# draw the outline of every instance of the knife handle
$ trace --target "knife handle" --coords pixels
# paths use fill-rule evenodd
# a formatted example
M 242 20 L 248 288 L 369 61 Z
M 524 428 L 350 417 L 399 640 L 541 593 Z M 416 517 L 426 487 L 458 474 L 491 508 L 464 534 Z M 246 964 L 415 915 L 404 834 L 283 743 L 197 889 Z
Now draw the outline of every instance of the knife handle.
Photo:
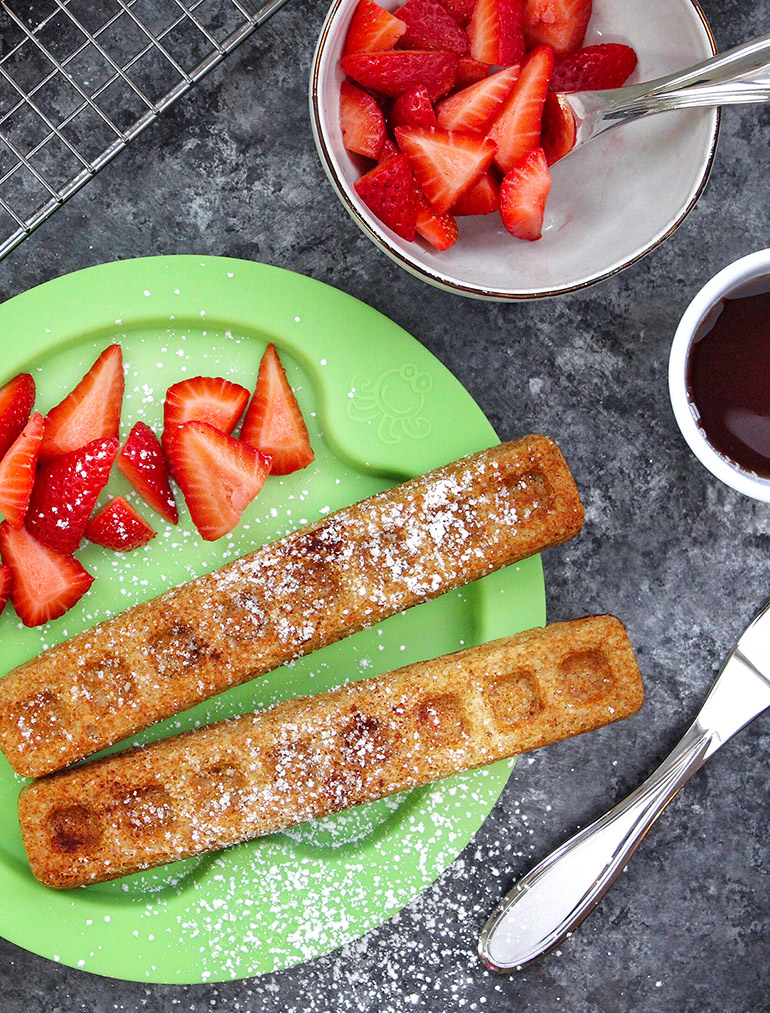
M 711 750 L 712 736 L 696 721 L 675 749 L 650 777 L 614 808 L 559 847 L 519 881 L 496 908 L 484 927 L 479 942 L 479 955 L 490 969 L 502 972 L 522 969 L 562 942 L 596 906 L 624 867 L 644 835 L 670 801 L 689 778 L 702 764 Z

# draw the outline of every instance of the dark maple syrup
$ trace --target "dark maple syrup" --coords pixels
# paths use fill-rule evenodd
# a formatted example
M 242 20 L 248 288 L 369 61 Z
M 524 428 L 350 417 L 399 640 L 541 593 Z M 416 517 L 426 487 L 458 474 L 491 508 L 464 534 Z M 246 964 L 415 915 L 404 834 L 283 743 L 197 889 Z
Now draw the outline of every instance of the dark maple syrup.
M 770 278 L 764 280 L 767 291 L 722 300 L 704 321 L 696 335 L 689 353 L 687 376 L 688 395 L 697 410 L 699 426 L 713 447 L 740 467 L 764 477 L 770 477 Z

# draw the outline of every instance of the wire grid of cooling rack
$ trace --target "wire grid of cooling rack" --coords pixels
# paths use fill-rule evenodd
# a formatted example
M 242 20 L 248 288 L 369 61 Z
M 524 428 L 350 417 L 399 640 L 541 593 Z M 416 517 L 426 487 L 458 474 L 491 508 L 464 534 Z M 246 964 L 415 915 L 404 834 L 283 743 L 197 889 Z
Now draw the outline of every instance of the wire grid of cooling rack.
M 4 257 L 161 114 L 276 11 L 286 0 L 61 0 L 1 0 L 0 5 L 0 258 Z

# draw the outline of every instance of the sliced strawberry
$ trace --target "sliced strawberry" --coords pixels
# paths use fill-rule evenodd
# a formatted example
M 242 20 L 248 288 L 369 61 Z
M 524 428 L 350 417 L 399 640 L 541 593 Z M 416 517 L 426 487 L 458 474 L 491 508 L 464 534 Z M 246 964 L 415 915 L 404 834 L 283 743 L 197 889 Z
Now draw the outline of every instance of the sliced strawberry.
M 0 526 L 0 557 L 12 572 L 11 601 L 20 619 L 28 627 L 36 626 L 58 618 L 71 608 L 88 590 L 94 579 L 73 556 L 63 553 L 44 545 L 32 536 L 26 528 L 15 529 L 5 520 Z
M 543 149 L 538 148 L 529 152 L 506 174 L 501 185 L 500 196 L 500 214 L 506 229 L 515 237 L 527 240 L 536 240 L 541 237 L 545 205 L 552 184 Z
M 400 150 L 395 143 L 388 138 L 386 138 L 378 157 L 378 162 L 381 164 L 393 157 L 400 154 Z
M 463 29 L 438 0 L 409 0 L 397 10 L 396 16 L 407 25 L 407 30 L 400 40 L 400 45 L 405 48 L 417 50 L 431 50 L 445 52 L 454 52 L 461 56 L 467 55 L 469 51 L 468 37 Z
M 451 90 L 454 84 L 458 58 L 456 53 L 408 50 L 395 50 L 383 52 L 355 54 L 344 57 L 342 61 L 343 70 L 358 83 L 389 97 L 395 98 L 412 88 L 422 84 L 427 88 L 430 99 L 434 101 Z
M 38 468 L 25 521 L 27 529 L 42 543 L 63 553 L 72 553 L 78 548 L 96 500 L 107 482 L 112 464 L 121 446 L 116 438 L 94 440 L 79 449 L 61 456 Z
M 171 453 L 177 478 L 186 500 L 193 521 L 204 540 L 215 540 L 232 530 L 239 522 L 243 511 L 260 491 L 270 470 L 270 458 L 248 444 L 227 435 L 207 423 L 192 421 L 179 426 L 171 445 Z
M 495 143 L 479 134 L 425 127 L 400 127 L 395 130 L 397 142 L 407 156 L 420 188 L 438 214 L 446 211 L 468 190 L 473 186 L 488 168 L 495 154 Z
M 439 125 L 446 130 L 467 130 L 484 133 L 487 129 L 510 93 L 519 75 L 518 64 L 504 69 L 468 87 L 441 101 L 435 110 Z
M 574 147 L 576 136 L 576 123 L 574 114 L 567 100 L 560 94 L 551 92 L 547 95 L 543 110 L 541 129 L 540 145 L 545 153 L 547 164 L 550 166 L 563 157 Z
M 462 27 L 466 27 L 472 15 L 476 0 L 442 0 L 442 4 L 448 12 Z
M 35 412 L 25 427 L 0 462 L 0 511 L 13 527 L 20 528 L 23 524 L 35 480 L 35 471 L 44 429 L 44 421 L 40 412 Z
M 506 66 L 520 62 L 524 54 L 523 16 L 524 0 L 477 0 L 468 28 L 470 43 L 470 54 L 475 60 L 493 65 Z
M 396 100 L 391 111 L 390 120 L 392 127 L 401 126 L 437 126 L 438 122 L 426 88 L 421 85 L 407 91 Z
M 372 0 L 360 0 L 351 20 L 346 40 L 344 54 L 372 52 L 392 49 L 406 30 L 406 25 Z
M 31 374 L 26 373 L 17 375 L 0 389 L 0 459 L 18 437 L 27 423 L 34 404 L 36 390 L 34 381 Z
M 489 64 L 477 61 L 470 57 L 461 57 L 458 62 L 455 84 L 456 89 L 464 88 L 487 77 L 491 68 Z
M 341 85 L 340 98 L 340 121 L 344 146 L 350 151 L 373 159 L 377 158 L 386 138 L 386 124 L 381 108 L 373 96 L 344 80 Z
M 114 344 L 103 351 L 89 370 L 69 395 L 45 416 L 45 429 L 40 451 L 40 461 L 46 461 L 82 447 L 96 439 L 105 438 L 117 438 L 118 434 L 124 385 L 123 363 L 120 345 Z
M 553 67 L 553 53 L 549 47 L 541 46 L 530 53 L 522 65 L 520 76 L 489 130 L 488 136 L 498 144 L 494 162 L 502 172 L 506 173 L 528 152 L 538 146 L 540 137 L 542 113 Z
M 481 178 L 472 189 L 466 192 L 452 207 L 452 214 L 457 217 L 461 216 L 484 215 L 499 210 L 499 186 L 497 180 L 492 172 L 488 171 Z
M 151 428 L 140 421 L 134 425 L 122 450 L 117 459 L 117 467 L 150 506 L 172 524 L 178 523 L 178 513 L 173 492 L 170 486 L 163 452 L 160 443 Z
M 635 51 L 630 46 L 614 43 L 606 43 L 585 47 L 564 57 L 556 63 L 550 86 L 551 91 L 564 92 L 610 89 L 621 87 L 635 69 L 638 61 Z
M 426 199 L 422 197 L 418 210 L 416 231 L 437 250 L 444 251 L 454 245 L 458 237 L 458 228 L 453 216 L 447 212 L 440 214 L 433 209 Z
M 414 180 L 407 158 L 403 154 L 399 153 L 374 168 L 356 181 L 355 186 L 356 191 L 366 205 L 381 222 L 402 238 L 412 242 L 415 235 L 417 208 Z
M 95 543 L 116 551 L 129 551 L 142 546 L 155 537 L 155 532 L 122 496 L 113 499 L 88 522 L 85 531 L 85 537 Z
M 300 409 L 274 345 L 269 343 L 260 363 L 256 388 L 245 419 L 240 436 L 241 440 L 272 458 L 271 474 L 284 475 L 305 467 L 314 460 L 307 429 Z
M 219 377 L 207 377 L 199 376 L 181 381 L 168 388 L 164 405 L 164 431 L 162 437 L 163 450 L 167 453 L 176 427 L 188 421 L 200 421 L 208 423 L 228 435 L 233 431 L 249 400 L 249 391 L 240 385 Z
M 591 16 L 592 0 L 525 0 L 524 17 L 524 38 L 528 49 L 541 45 L 549 45 L 557 56 L 563 56 L 580 48 L 583 42 L 587 26 Z
M 0 563 L 0 612 L 1 614 L 9 598 L 12 584 L 12 572 L 9 566 Z

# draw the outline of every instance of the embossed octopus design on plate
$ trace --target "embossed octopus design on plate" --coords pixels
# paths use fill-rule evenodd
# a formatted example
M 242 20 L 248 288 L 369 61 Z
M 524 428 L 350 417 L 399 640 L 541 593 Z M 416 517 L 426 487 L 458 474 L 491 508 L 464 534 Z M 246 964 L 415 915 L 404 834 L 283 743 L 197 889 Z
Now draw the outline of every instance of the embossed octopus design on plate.
M 420 371 L 414 364 L 406 363 L 400 367 L 388 370 L 373 381 L 368 377 L 361 374 L 354 377 L 349 395 L 350 399 L 346 414 L 352 421 L 376 424 L 379 438 L 385 445 L 395 445 L 407 439 L 421 440 L 429 437 L 432 427 L 431 422 L 424 416 L 425 398 L 433 386 L 433 381 L 429 374 Z

